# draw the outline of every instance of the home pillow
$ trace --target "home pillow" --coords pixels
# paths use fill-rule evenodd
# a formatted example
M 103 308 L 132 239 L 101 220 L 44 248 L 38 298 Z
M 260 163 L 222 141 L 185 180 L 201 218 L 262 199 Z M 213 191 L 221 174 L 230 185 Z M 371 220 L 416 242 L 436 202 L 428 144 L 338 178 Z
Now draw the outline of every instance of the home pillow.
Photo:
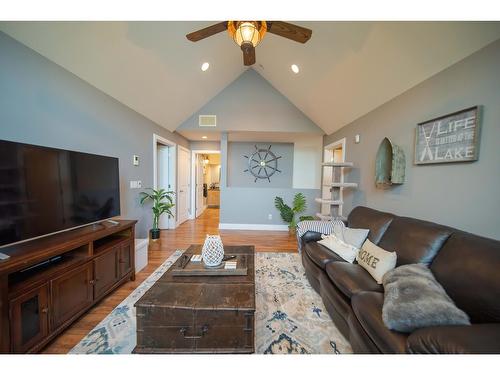
M 334 234 L 340 239 L 346 243 L 351 245 L 359 249 L 361 248 L 367 237 L 369 233 L 369 229 L 364 229 L 352 228 L 340 226 L 334 226 Z
M 387 251 L 375 245 L 367 238 L 356 258 L 359 265 L 366 269 L 377 282 L 378 284 L 382 284 L 382 278 L 386 272 L 395 268 L 397 257 L 396 253 Z
M 348 244 L 343 241 L 339 239 L 334 235 L 322 235 L 322 240 L 317 242 L 321 244 L 326 247 L 333 252 L 338 255 L 343 259 L 350 263 L 353 263 L 359 250 L 353 246 Z
M 434 326 L 457 325 L 470 325 L 470 320 L 466 313 L 459 309 L 447 294 L 443 287 L 439 284 L 428 267 L 423 264 L 411 264 L 398 267 L 386 273 L 383 278 L 384 292 L 384 300 L 382 312 L 382 317 L 385 325 L 392 330 L 409 333 L 419 328 Z

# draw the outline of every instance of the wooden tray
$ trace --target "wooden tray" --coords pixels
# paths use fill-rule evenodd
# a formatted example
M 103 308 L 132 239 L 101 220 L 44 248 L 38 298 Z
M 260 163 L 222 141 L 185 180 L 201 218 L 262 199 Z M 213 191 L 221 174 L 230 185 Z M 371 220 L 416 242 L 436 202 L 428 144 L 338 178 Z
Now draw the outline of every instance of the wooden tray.
M 190 261 L 192 254 L 182 256 L 174 265 L 171 272 L 172 276 L 246 276 L 248 271 L 246 255 L 239 255 L 235 258 L 229 261 L 237 261 L 237 265 L 236 269 L 224 269 L 224 261 L 220 268 L 206 268 L 203 262 L 194 262 Z

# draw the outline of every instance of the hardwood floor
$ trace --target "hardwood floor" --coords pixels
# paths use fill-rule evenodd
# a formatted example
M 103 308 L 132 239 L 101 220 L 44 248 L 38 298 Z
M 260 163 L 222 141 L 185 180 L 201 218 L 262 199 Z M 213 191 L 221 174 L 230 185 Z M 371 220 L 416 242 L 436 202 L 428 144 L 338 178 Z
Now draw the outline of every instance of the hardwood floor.
M 136 280 L 128 282 L 117 289 L 73 324 L 45 348 L 43 353 L 66 353 L 73 347 L 96 325 L 103 319 L 145 279 L 177 249 L 185 249 L 192 244 L 203 244 L 206 234 L 220 234 L 225 245 L 238 245 L 249 244 L 254 245 L 257 251 L 297 252 L 297 245 L 295 237 L 287 232 L 267 231 L 244 231 L 226 230 L 220 231 L 218 227 L 219 221 L 219 209 L 208 209 L 195 220 L 189 220 L 182 224 L 175 230 L 162 231 L 160 241 L 151 242 L 149 248 L 149 263 L 143 270 L 136 275 Z

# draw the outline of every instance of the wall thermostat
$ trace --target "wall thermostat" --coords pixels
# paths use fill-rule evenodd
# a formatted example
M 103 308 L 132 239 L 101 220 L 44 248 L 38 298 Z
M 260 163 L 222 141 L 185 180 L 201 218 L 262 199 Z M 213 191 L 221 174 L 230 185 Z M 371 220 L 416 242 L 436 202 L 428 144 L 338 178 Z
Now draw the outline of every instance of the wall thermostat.
M 133 164 L 134 166 L 138 166 L 139 164 L 139 156 L 137 155 L 133 155 Z

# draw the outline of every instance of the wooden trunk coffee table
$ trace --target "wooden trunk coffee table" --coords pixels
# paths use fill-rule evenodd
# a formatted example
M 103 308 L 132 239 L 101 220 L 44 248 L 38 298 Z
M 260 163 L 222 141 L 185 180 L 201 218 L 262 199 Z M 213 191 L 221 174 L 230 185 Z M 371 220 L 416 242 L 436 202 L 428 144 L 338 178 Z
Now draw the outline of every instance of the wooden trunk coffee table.
M 172 270 L 181 267 L 187 256 L 201 253 L 201 245 L 191 245 L 186 251 L 135 304 L 137 321 L 137 344 L 133 353 L 254 353 L 255 277 L 254 246 L 224 246 L 225 255 L 238 255 L 239 259 L 244 256 L 248 273 L 244 276 L 173 276 Z

